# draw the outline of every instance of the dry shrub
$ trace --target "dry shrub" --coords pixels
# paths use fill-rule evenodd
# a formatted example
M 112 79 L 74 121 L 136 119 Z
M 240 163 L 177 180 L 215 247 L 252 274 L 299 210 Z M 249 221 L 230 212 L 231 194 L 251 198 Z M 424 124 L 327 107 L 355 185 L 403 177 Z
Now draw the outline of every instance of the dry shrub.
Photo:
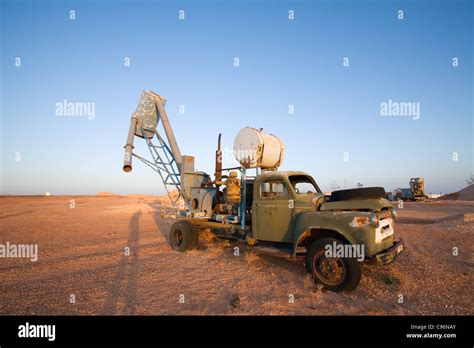
M 200 239 L 206 242 L 210 242 L 215 240 L 216 238 L 215 234 L 211 232 L 212 231 L 208 228 L 206 229 L 199 230 L 199 239 Z
M 303 281 L 304 287 L 307 288 L 314 288 L 315 284 L 315 283 L 314 279 L 312 275 L 313 274 L 307 273 L 304 278 Z
M 218 238 L 208 229 L 200 231 L 199 239 L 205 242 L 207 247 L 206 251 L 211 254 L 214 255 L 218 256 L 223 254 L 225 250 L 231 246 L 230 240 L 225 240 L 227 239 L 222 240 Z
M 259 260 L 259 256 L 256 253 L 252 252 L 245 252 L 244 256 L 244 260 L 249 264 L 252 264 L 258 261 Z
M 465 214 L 464 215 L 464 222 L 474 222 L 474 213 L 467 213 Z

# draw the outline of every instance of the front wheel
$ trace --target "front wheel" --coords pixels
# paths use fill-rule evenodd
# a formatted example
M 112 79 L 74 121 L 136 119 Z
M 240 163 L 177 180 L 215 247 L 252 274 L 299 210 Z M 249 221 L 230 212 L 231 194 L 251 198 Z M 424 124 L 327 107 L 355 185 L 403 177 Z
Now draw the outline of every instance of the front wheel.
M 361 264 L 354 258 L 326 257 L 326 246 L 343 245 L 340 241 L 334 238 L 323 238 L 313 242 L 306 255 L 306 264 L 307 270 L 329 290 L 338 292 L 339 291 L 351 291 L 355 289 L 360 282 L 361 274 Z

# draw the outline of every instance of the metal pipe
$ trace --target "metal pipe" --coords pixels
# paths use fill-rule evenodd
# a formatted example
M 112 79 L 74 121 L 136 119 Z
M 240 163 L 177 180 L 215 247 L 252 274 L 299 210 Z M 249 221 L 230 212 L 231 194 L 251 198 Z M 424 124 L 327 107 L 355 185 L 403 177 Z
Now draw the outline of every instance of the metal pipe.
M 222 160 L 221 141 L 221 133 L 219 133 L 218 138 L 218 145 L 216 153 L 215 166 L 215 181 L 216 183 L 221 181 L 222 177 Z M 216 185 L 219 186 L 219 184 Z
M 241 173 L 241 186 L 242 192 L 241 205 L 241 209 L 240 218 L 241 216 L 240 226 L 241 230 L 245 230 L 245 226 L 246 214 L 245 215 L 246 209 L 246 168 L 242 166 Z
M 137 116 L 134 114 L 132 114 L 129 131 L 126 144 L 124 147 L 125 149 L 124 161 L 123 170 L 124 172 L 128 172 L 132 171 L 132 152 L 134 148 L 133 142 L 134 140 L 135 133 L 137 122 Z
M 223 168 L 222 171 L 238 170 L 240 170 L 243 168 L 240 166 L 235 167 Z
M 166 134 L 172 153 L 177 165 L 179 170 L 181 170 L 182 160 L 182 156 L 178 145 L 175 137 L 168 117 L 164 108 L 164 99 L 156 93 L 150 92 L 155 95 L 156 104 L 158 112 L 162 122 L 163 128 Z

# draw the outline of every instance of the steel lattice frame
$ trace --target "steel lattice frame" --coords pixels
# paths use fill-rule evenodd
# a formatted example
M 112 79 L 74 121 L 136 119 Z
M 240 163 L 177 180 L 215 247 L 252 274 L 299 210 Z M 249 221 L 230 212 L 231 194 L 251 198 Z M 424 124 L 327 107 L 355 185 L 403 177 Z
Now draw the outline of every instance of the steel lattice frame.
M 134 153 L 132 155 L 156 171 L 160 176 L 168 196 L 173 206 L 178 202 L 180 198 L 184 198 L 181 187 L 179 170 L 178 166 L 168 145 L 155 128 L 154 133 L 159 144 L 154 144 L 151 138 L 145 137 L 146 142 L 153 160 L 152 162 Z M 170 186 L 176 188 L 179 193 L 175 199 L 171 196 Z M 146 134 L 143 128 L 142 130 L 142 134 Z

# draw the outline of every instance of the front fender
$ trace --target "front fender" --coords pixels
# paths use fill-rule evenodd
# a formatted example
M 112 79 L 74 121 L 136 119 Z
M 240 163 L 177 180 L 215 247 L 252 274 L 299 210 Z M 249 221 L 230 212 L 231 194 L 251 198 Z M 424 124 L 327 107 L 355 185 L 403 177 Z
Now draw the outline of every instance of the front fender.
M 312 230 L 330 230 L 338 233 L 346 239 L 350 244 L 366 243 L 367 233 L 364 233 L 367 229 L 370 223 L 370 219 L 371 213 L 356 211 L 317 211 L 315 212 L 307 212 L 299 214 L 295 216 L 293 242 L 293 255 L 296 255 L 296 249 L 302 240 L 309 236 Z M 363 217 L 368 219 L 359 219 L 359 217 Z

